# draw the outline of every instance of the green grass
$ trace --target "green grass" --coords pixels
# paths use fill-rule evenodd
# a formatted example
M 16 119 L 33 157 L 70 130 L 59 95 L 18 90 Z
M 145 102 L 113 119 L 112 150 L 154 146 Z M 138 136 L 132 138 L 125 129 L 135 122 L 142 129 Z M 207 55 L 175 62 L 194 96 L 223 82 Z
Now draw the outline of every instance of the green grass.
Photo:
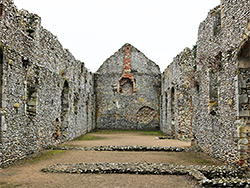
M 6 183 L 2 182 L 0 182 L 0 188 L 5 188 L 6 187 Z
M 186 153 L 181 153 L 176 157 L 180 159 L 180 160 L 187 161 L 189 163 L 196 165 L 223 165 L 223 163 L 222 162 L 215 159 L 211 157 L 204 153 L 200 152 L 197 153 L 193 152 L 188 152 Z
M 26 161 L 30 164 L 33 164 L 42 160 L 45 160 L 57 155 L 63 153 L 67 151 L 61 150 L 45 150 L 47 151 L 43 151 L 35 157 L 34 158 L 30 158 Z
M 96 130 L 88 134 L 94 133 L 92 134 L 110 134 L 125 133 L 135 133 L 140 135 L 155 136 L 165 136 L 162 132 L 158 131 L 153 131 L 137 130 Z
M 75 139 L 75 141 L 87 141 L 102 140 L 107 138 L 101 136 L 101 135 L 108 134 L 128 133 L 141 135 L 148 136 L 164 136 L 164 134 L 158 131 L 153 131 L 135 130 L 94 130 L 94 131 L 81 136 Z
M 91 133 L 89 133 L 84 135 L 83 135 L 75 139 L 75 141 L 88 141 L 101 140 L 105 139 L 105 138 L 98 136 L 91 135 Z

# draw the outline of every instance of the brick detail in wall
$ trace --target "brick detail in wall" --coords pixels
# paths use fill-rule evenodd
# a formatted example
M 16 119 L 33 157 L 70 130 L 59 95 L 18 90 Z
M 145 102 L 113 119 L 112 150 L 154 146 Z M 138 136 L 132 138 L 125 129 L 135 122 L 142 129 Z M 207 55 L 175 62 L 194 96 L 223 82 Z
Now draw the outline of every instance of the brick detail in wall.
M 123 73 L 120 79 L 119 78 L 118 89 L 118 93 L 121 92 L 123 82 L 124 83 L 126 83 L 121 81 L 125 79 L 131 82 L 132 84 L 132 92 L 135 93 L 136 91 L 136 85 L 134 76 L 131 72 L 131 47 L 130 45 L 126 45 L 124 48 L 124 56 L 123 69 Z

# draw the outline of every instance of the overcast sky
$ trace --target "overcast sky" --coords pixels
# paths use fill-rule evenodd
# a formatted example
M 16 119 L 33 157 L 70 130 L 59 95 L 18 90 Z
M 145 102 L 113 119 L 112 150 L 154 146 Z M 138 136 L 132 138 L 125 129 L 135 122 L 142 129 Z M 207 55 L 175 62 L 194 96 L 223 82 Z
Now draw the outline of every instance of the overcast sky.
M 64 47 L 68 49 L 78 59 L 85 63 L 86 67 L 95 72 L 103 62 L 113 54 L 126 43 L 130 43 L 141 51 L 150 59 L 160 66 L 162 72 L 171 62 L 174 57 L 186 47 L 191 47 L 196 43 L 199 23 L 205 19 L 209 10 L 220 4 L 220 0 L 125 0 L 13 0 L 19 9 L 25 9 L 30 12 L 38 14 L 42 19 L 42 26 L 56 35 Z

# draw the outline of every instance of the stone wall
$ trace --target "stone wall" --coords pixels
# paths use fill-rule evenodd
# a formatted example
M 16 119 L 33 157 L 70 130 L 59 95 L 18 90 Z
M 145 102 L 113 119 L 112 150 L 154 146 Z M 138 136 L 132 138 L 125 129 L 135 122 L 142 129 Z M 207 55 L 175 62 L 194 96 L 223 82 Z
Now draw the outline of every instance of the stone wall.
M 245 159 L 250 154 L 246 154 L 246 149 L 245 133 L 241 134 L 242 127 L 246 127 L 241 122 L 247 122 L 249 118 L 249 95 L 247 96 L 247 91 L 246 84 L 249 77 L 246 72 L 241 70 L 241 61 L 245 63 L 249 68 L 249 48 L 246 46 L 249 39 L 249 26 L 248 22 L 250 14 L 249 10 L 249 1 L 239 1 L 227 0 L 221 1 L 221 5 L 210 11 L 207 18 L 200 24 L 197 45 L 197 70 L 195 74 L 195 78 L 198 82 L 199 88 L 193 95 L 193 131 L 197 138 L 199 144 L 203 150 L 226 161 L 236 163 L 240 157 L 243 162 L 242 153 Z M 242 91 L 239 87 L 240 83 L 246 83 Z M 246 63 L 243 59 L 247 59 Z
M 191 89 L 194 85 L 193 79 L 195 67 L 194 54 L 195 52 L 186 47 L 180 54 L 175 57 L 173 61 L 162 74 L 161 101 L 161 130 L 168 135 L 172 135 L 180 139 L 188 139 L 193 138 L 192 131 L 192 89 Z
M 153 62 L 147 58 L 137 49 L 129 44 L 125 44 L 122 48 L 104 62 L 95 75 L 95 84 L 97 123 L 97 128 L 104 129 L 159 129 L 159 106 L 160 86 L 161 80 L 159 67 Z
M 250 162 L 250 64 L 249 60 L 250 42 L 250 2 L 243 0 L 223 0 L 220 5 L 209 12 L 207 18 L 200 24 L 197 45 L 191 50 L 187 48 L 179 54 L 161 75 L 159 67 L 132 45 L 126 44 L 113 55 L 107 59 L 95 74 L 87 70 L 83 63 L 75 59 L 69 51 L 64 49 L 55 36 L 41 26 L 41 18 L 37 15 L 24 10 L 18 11 L 12 0 L 1 0 L 0 5 L 0 126 L 0 167 L 5 166 L 30 154 L 36 153 L 44 148 L 75 138 L 95 128 L 104 129 L 146 129 L 150 130 L 161 129 L 165 134 L 172 135 L 180 139 L 196 139 L 199 146 L 206 152 L 231 163 L 238 163 L 246 167 Z
M 247 1 L 226 0 L 209 12 L 207 18 L 200 24 L 199 29 L 197 45 L 197 50 L 190 51 L 186 49 L 178 55 L 162 75 L 161 102 L 161 130 L 167 134 L 173 135 L 179 138 L 196 138 L 202 150 L 214 156 L 231 163 L 238 163 L 245 166 L 250 162 L 249 156 L 250 136 L 250 102 L 249 87 L 250 77 L 249 73 L 250 65 L 249 57 L 250 45 L 250 3 Z
M 85 68 L 84 63 L 76 60 L 68 50 L 64 49 L 55 36 L 41 26 L 41 19 L 38 15 L 30 13 L 24 10 L 19 11 L 15 6 L 11 0 L 8 0 L 0 2 L 0 77 L 1 82 L 0 93 L 0 166 L 4 166 L 9 164 L 30 154 L 35 153 L 48 146 L 57 144 L 77 137 L 94 128 L 95 122 L 95 107 L 93 75 Z

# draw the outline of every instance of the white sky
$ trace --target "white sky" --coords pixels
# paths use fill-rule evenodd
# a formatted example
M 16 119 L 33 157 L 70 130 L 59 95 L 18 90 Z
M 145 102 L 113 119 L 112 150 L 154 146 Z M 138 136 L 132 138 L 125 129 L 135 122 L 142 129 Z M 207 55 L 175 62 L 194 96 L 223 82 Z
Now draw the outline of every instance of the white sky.
M 30 12 L 38 14 L 42 19 L 42 26 L 56 35 L 64 47 L 69 49 L 72 54 L 78 59 L 84 62 L 87 68 L 94 72 L 98 69 L 100 65 L 126 43 L 129 43 L 136 47 L 150 59 L 160 66 L 162 72 L 172 61 L 172 59 L 186 47 L 191 47 L 196 43 L 199 23 L 205 19 L 209 10 L 220 4 L 220 0 L 125 0 L 13 0 L 19 9 L 25 9 Z

